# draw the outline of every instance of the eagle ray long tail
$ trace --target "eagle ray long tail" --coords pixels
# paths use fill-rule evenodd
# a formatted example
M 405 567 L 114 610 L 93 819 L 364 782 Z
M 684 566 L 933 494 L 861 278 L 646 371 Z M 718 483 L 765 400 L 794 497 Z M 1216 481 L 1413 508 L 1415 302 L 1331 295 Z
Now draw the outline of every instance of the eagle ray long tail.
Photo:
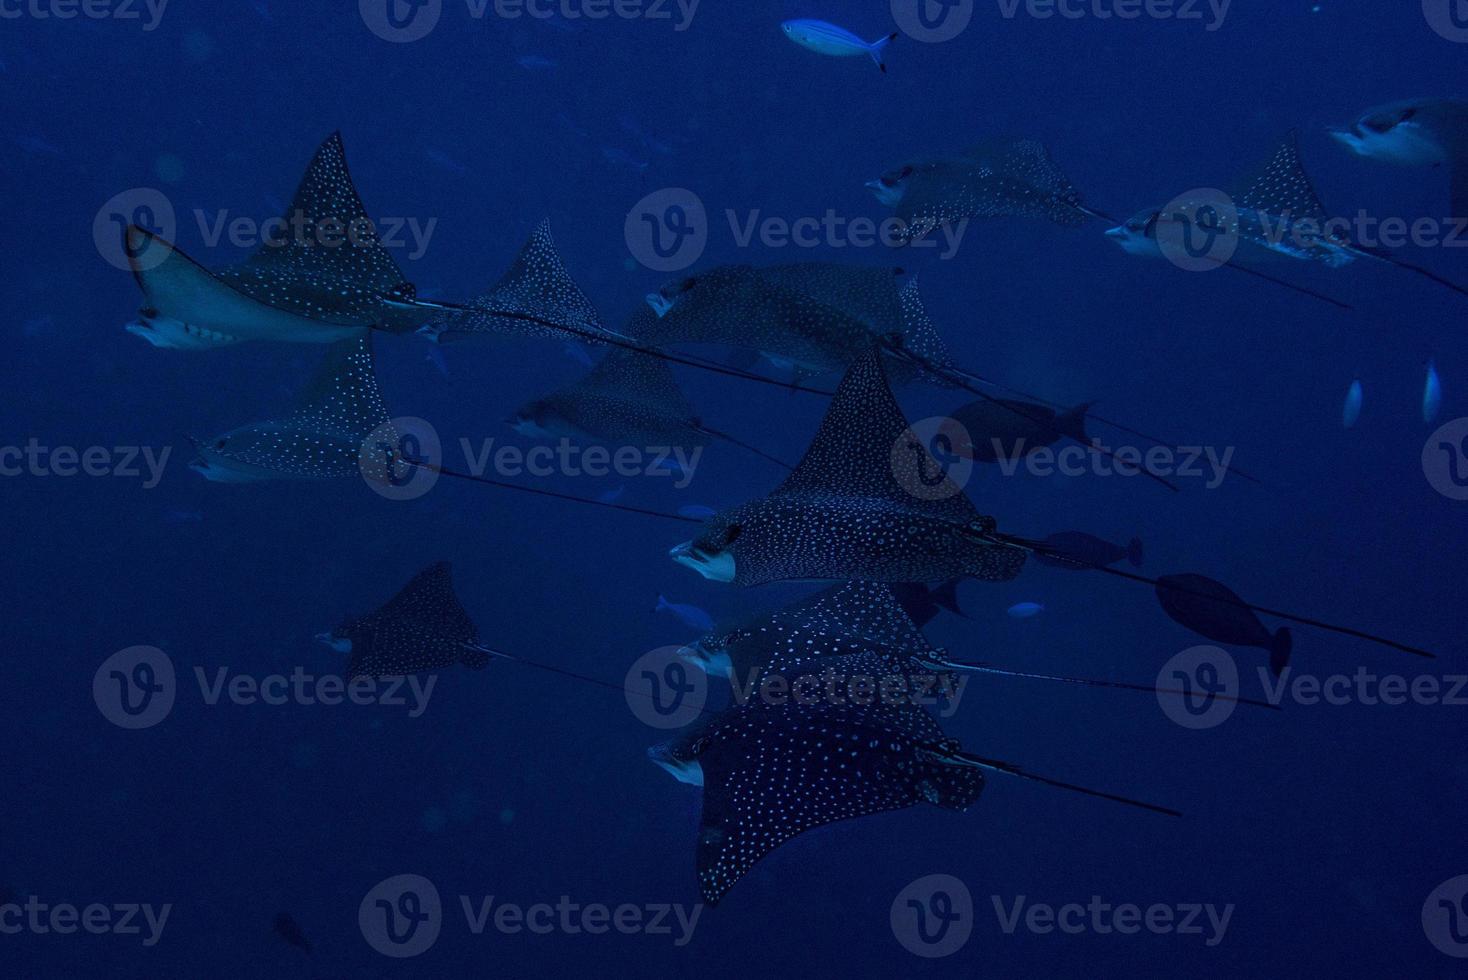
M 1124 682 L 1020 671 L 997 667 L 988 663 L 956 661 L 943 661 L 938 667 L 1017 678 L 1058 682 L 1086 686 L 1129 690 L 1146 693 L 1186 696 L 1190 693 L 1182 690 Z M 1218 699 L 1280 711 L 1279 705 L 1248 698 L 1217 695 Z
M 1181 811 L 1063 781 L 1028 771 L 1016 765 L 963 752 L 954 752 L 951 757 L 963 763 L 1080 794 L 1108 800 L 1136 808 L 1174 817 L 1182 817 Z
M 724 441 L 788 470 L 795 469 L 792 465 L 722 431 L 701 424 L 696 428 L 699 432 Z
M 539 670 L 580 681 L 599 687 L 625 694 L 633 694 L 656 702 L 656 695 L 633 690 L 626 686 L 587 675 L 520 657 L 478 644 L 464 644 L 465 648 L 491 656 L 532 667 Z M 698 713 L 713 715 L 718 713 L 707 708 L 699 707 Z

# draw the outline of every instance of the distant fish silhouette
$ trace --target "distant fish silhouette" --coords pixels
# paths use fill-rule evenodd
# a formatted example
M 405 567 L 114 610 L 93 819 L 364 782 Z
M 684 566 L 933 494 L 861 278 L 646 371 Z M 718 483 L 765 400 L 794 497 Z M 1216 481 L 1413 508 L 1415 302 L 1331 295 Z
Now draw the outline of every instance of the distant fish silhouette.
M 1089 403 L 1062 412 L 1042 405 L 1011 399 L 983 399 L 968 404 L 951 413 L 951 417 L 962 425 L 969 435 L 969 444 L 954 447 L 954 451 L 960 456 L 983 462 L 1021 458 L 1068 437 L 1088 447 L 1091 441 L 1085 427 Z
M 889 387 L 878 351 L 874 349 L 855 363 L 841 383 L 817 435 L 797 468 L 772 495 L 715 516 L 698 537 L 674 548 L 670 557 L 709 579 L 749 586 L 782 580 L 865 580 L 889 582 L 928 582 L 963 577 L 1005 582 L 1020 573 L 1027 552 L 994 542 L 995 521 L 979 514 L 914 436 Z
M 289 945 L 299 949 L 308 954 L 313 953 L 312 945 L 302 929 L 288 913 L 282 912 L 277 914 L 274 920 L 274 929 L 278 936 Z
M 525 69 L 532 71 L 542 71 L 554 69 L 559 66 L 556 60 L 537 54 L 527 54 L 516 58 L 516 64 Z
M 371 614 L 348 621 L 331 632 L 318 635 L 317 639 L 341 653 L 351 654 L 347 672 L 348 678 L 402 676 L 463 664 L 477 670 L 487 665 L 493 654 L 479 647 L 478 630 L 455 594 L 449 562 L 438 562 L 421 571 L 390 601 Z
M 1441 382 L 1434 362 L 1429 360 L 1424 386 L 1422 400 L 1422 411 L 1424 422 L 1430 424 L 1435 421 L 1438 416 L 1441 407 L 1442 395 Z
M 125 231 L 127 253 L 146 302 L 128 331 L 159 347 L 199 350 L 258 340 L 327 344 L 359 335 L 369 328 L 404 333 L 425 324 L 438 305 L 417 301 L 416 292 L 378 238 L 351 180 L 340 135 L 335 133 L 320 146 L 285 216 L 284 241 L 267 242 L 246 263 L 211 273 L 161 237 L 134 225 Z
M 1036 561 L 1054 567 L 1069 569 L 1080 569 L 1106 567 L 1125 560 L 1135 567 L 1141 567 L 1143 560 L 1143 545 L 1140 539 L 1133 537 L 1126 547 L 1119 546 L 1082 532 L 1058 532 L 1047 537 L 1041 542 L 1042 550 L 1037 550 L 1034 556 Z
M 681 505 L 677 510 L 677 514 L 682 517 L 700 520 L 706 520 L 714 516 L 717 512 L 712 508 L 699 504 Z
M 1064 226 L 1079 227 L 1096 215 L 1081 203 L 1081 195 L 1053 160 L 1043 142 L 1022 138 L 998 138 L 987 141 L 952 158 L 916 160 L 895 166 L 867 185 L 884 205 L 891 207 L 902 226 L 903 242 L 923 237 L 939 227 L 974 218 L 984 219 L 1013 216 L 1044 219 Z
M 954 578 L 932 587 L 919 583 L 891 583 L 890 589 L 909 616 L 920 626 L 925 625 L 937 616 L 939 612 L 945 610 L 959 616 L 968 617 L 960 606 L 957 589 L 961 579 Z
M 1272 634 L 1266 629 L 1255 612 L 1227 587 L 1216 581 L 1197 574 L 1167 575 L 1159 580 L 1155 591 L 1166 614 L 1180 624 L 1203 637 L 1221 643 L 1262 648 L 1269 652 L 1271 669 L 1276 676 L 1288 665 L 1292 648 L 1292 632 L 1285 626 Z
M 1353 428 L 1359 420 L 1363 403 L 1363 389 L 1360 380 L 1354 380 L 1348 388 L 1342 411 L 1342 423 L 1344 428 L 1349 429 Z
M 278 419 L 248 425 L 208 440 L 195 442 L 197 456 L 189 466 L 213 482 L 240 483 L 287 479 L 328 479 L 373 473 L 372 457 L 363 457 L 366 438 L 388 424 L 389 417 L 376 380 L 370 337 L 366 336 L 340 342 L 329 350 L 319 371 L 292 411 Z M 379 465 L 385 478 L 387 460 Z
M 714 629 L 714 622 L 711 616 L 704 610 L 695 606 L 670 602 L 665 596 L 660 594 L 654 611 L 660 613 L 669 613 L 679 620 L 682 624 L 692 629 L 703 631 L 708 631 Z
M 1034 617 L 1043 612 L 1045 608 L 1043 604 L 1032 602 L 1022 602 L 1011 606 L 1007 611 L 1008 615 L 1012 618 L 1021 619 L 1025 619 Z

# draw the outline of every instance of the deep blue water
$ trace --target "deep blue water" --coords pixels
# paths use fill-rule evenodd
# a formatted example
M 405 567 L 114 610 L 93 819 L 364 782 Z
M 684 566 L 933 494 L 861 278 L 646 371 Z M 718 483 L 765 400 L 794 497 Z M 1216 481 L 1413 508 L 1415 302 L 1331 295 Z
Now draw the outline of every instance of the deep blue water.
M 665 557 L 687 529 L 663 521 L 444 480 L 420 500 L 389 502 L 355 481 L 221 486 L 190 473 L 188 440 L 270 416 L 311 376 L 320 347 L 261 344 L 203 353 L 156 350 L 120 329 L 140 302 L 132 279 L 99 256 L 92 223 L 106 201 L 129 188 L 158 188 L 179 213 L 178 243 L 211 268 L 244 258 L 245 249 L 207 244 L 193 215 L 277 216 L 319 141 L 339 129 L 369 213 L 435 223 L 425 250 L 396 253 L 421 295 L 464 300 L 497 278 L 540 219 L 549 218 L 570 271 L 614 327 L 668 276 L 638 265 L 623 233 L 629 209 L 660 188 L 691 188 L 713 216 L 701 263 L 894 262 L 887 249 L 739 247 L 722 215 L 882 217 L 862 183 L 898 161 L 1009 133 L 1042 139 L 1096 208 L 1125 215 L 1193 186 L 1226 186 L 1293 129 L 1329 207 L 1411 217 L 1447 214 L 1444 175 L 1354 159 L 1324 131 L 1374 104 L 1458 91 L 1468 49 L 1433 32 L 1415 2 L 1237 2 L 1216 32 L 1195 21 L 1006 18 L 993 0 L 978 1 L 968 30 L 947 43 L 892 42 L 885 78 L 867 58 L 823 58 L 780 36 L 783 19 L 823 16 L 870 38 L 894 29 L 885 1 L 703 3 L 690 23 L 616 18 L 557 26 L 470 13 L 450 0 L 429 37 L 396 45 L 373 36 L 354 3 L 173 1 L 157 21 L 36 18 L 32 4 L 0 23 L 7 235 L 1 445 L 172 449 L 162 478 L 6 475 L 0 608 L 6 625 L 0 883 L 6 901 L 172 905 L 162 936 L 0 933 L 0 976 L 33 977 L 743 976 L 1461 976 L 1423 930 L 1423 902 L 1468 866 L 1464 705 L 1288 705 L 1196 732 L 1172 723 L 1149 696 L 980 677 L 947 728 L 971 750 L 1185 811 L 1173 820 L 999 776 L 968 814 L 924 806 L 825 827 L 780 848 L 699 921 L 688 944 L 658 935 L 471 934 L 458 901 L 695 904 L 699 794 L 647 763 L 645 748 L 667 737 L 641 723 L 617 692 L 509 663 L 442 672 L 423 716 L 384 706 L 206 704 L 194 668 L 255 676 L 341 670 L 340 658 L 311 637 L 386 600 L 420 567 L 447 558 L 485 643 L 616 684 L 641 653 L 691 638 L 687 627 L 652 611 L 659 594 L 732 617 L 804 594 L 803 585 L 741 591 L 700 580 Z M 1001 219 L 973 226 L 953 259 L 901 252 L 959 363 L 1049 399 L 1078 401 L 1176 441 L 1237 448 L 1237 463 L 1268 481 L 1169 493 L 1138 479 L 976 476 L 969 496 L 1007 530 L 1038 536 L 1067 528 L 1147 542 L 1146 572 L 1202 571 L 1257 602 L 1399 638 L 1443 654 L 1437 663 L 1306 628 L 1296 630 L 1296 671 L 1448 676 L 1464 670 L 1462 573 L 1468 506 L 1435 492 L 1422 472 L 1422 447 L 1436 426 L 1468 413 L 1464 297 L 1380 265 L 1272 270 L 1353 303 L 1347 313 L 1230 273 L 1193 274 L 1126 255 L 1088 228 Z M 1147 587 L 1035 567 L 1008 585 L 965 584 L 970 620 L 940 616 L 928 634 L 956 655 L 1037 670 L 1151 681 L 1168 658 L 1199 641 L 1161 616 Z M 500 421 L 519 404 L 583 370 L 555 341 L 448 347 L 445 377 L 413 336 L 378 341 L 379 374 L 393 413 L 429 418 L 444 437 L 526 444 Z M 1025 902 L 1234 906 L 1226 935 L 1004 932 L 993 908 Z M 775 454 L 796 458 L 820 421 L 824 401 L 678 369 L 702 416 Z M 773 489 L 779 470 L 716 444 L 686 491 L 652 479 L 556 478 L 555 489 L 657 509 L 733 505 Z M 377 882 L 408 872 L 434 881 L 447 909 L 439 942 L 413 960 L 381 957 L 358 929 L 358 906 Z M 141 643 L 165 650 L 180 672 L 178 702 L 161 725 L 125 732 L 98 712 L 91 680 L 110 654 Z M 957 876 L 973 894 L 972 938 L 946 959 L 912 956 L 888 922 L 897 893 L 929 874 Z M 953 410 L 955 394 L 916 386 L 901 393 L 913 419 Z M 1468 281 L 1464 253 L 1438 248 L 1403 252 L 1446 276 Z M 1429 357 L 1444 379 L 1442 415 L 1425 425 L 1418 402 Z M 1360 425 L 1342 429 L 1340 400 L 1353 378 L 1366 390 Z M 315 946 L 308 957 L 272 931 L 287 911 Z M 1248 692 L 1258 696 L 1258 651 L 1237 651 Z M 1004 615 L 1022 600 L 1046 605 L 1032 620 Z

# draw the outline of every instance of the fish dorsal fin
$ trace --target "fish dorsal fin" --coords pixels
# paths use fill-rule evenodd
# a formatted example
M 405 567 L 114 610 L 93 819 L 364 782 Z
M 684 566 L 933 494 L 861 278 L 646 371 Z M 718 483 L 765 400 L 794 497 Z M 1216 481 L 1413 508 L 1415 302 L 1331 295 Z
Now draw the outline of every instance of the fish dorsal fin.
M 334 436 L 343 439 L 360 441 L 387 422 L 389 417 L 375 374 L 373 351 L 369 334 L 357 338 L 340 341 L 330 347 L 315 376 L 302 395 L 296 408 L 279 422 L 283 428 Z
M 1270 159 L 1240 183 L 1235 199 L 1240 210 L 1247 210 L 1274 217 L 1288 217 L 1293 224 L 1307 219 L 1323 224 L 1328 218 L 1327 212 L 1304 168 L 1299 152 L 1297 131 L 1291 131 Z
M 466 322 L 452 324 L 447 332 L 508 334 L 563 339 L 567 333 L 548 324 L 563 325 L 580 334 L 596 334 L 604 331 L 597 310 L 569 274 L 556 248 L 548 219 L 540 223 L 520 250 L 511 266 L 492 288 L 471 302 L 471 312 L 457 315 Z M 496 316 L 495 312 L 518 314 L 545 322 L 539 323 L 517 317 Z
M 803 832 L 838 821 L 909 807 L 924 801 L 962 809 L 978 798 L 984 779 L 977 770 L 962 771 L 923 759 L 922 749 L 950 744 L 922 709 L 910 704 L 876 703 L 860 707 L 790 702 L 774 708 L 756 702 L 729 713 L 706 739 L 698 757 L 704 771 L 704 794 L 697 862 L 702 896 L 713 905 L 763 857 Z M 836 657 L 818 666 L 849 676 L 883 670 L 883 665 L 852 657 Z
M 573 386 L 572 390 L 633 403 L 654 409 L 660 414 L 686 420 L 694 419 L 694 409 L 676 383 L 676 379 L 668 362 L 630 350 L 614 349 L 598 362 L 591 372 Z
M 865 641 L 907 652 L 928 652 L 933 649 L 911 617 L 898 601 L 889 585 L 875 582 L 850 582 L 821 592 L 776 614 L 773 619 L 797 629 L 815 630 Z
M 820 428 L 802 460 L 776 494 L 824 494 L 847 497 L 879 498 L 898 506 L 966 524 L 979 518 L 977 511 L 915 436 L 893 395 L 884 370 L 880 348 L 874 347 L 854 362 L 839 385 Z M 898 478 L 900 473 L 931 478 L 920 495 Z
M 478 639 L 477 629 L 456 595 L 453 585 L 451 563 L 441 560 L 422 570 L 390 600 L 374 612 L 343 625 L 338 632 L 348 636 L 391 629 L 401 629 L 432 642 L 476 643 Z
M 272 279 L 282 282 L 346 283 L 368 293 L 410 298 L 412 292 L 398 266 L 382 243 L 350 176 L 340 132 L 332 134 L 321 144 L 300 183 L 275 241 L 266 243 L 243 266 L 222 274 L 239 280 L 242 287 Z M 283 305 L 277 298 L 272 305 Z

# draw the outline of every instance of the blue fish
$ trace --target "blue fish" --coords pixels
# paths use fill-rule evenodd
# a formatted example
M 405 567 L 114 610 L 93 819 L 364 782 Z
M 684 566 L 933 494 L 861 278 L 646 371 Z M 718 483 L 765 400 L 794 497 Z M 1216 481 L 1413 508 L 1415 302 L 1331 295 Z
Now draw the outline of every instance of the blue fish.
M 884 74 L 887 68 L 883 59 L 886 46 L 898 36 L 895 32 L 873 42 L 866 42 L 849 31 L 824 21 L 804 19 L 785 21 L 781 26 L 787 37 L 800 46 L 824 55 L 839 57 L 869 55 Z
M 548 70 L 558 68 L 558 61 L 536 54 L 527 54 L 516 59 L 516 63 L 521 67 L 528 70 Z
M 622 497 L 625 492 L 625 486 L 619 486 L 599 494 L 597 498 L 598 502 L 606 504 L 614 503 Z
M 1031 618 L 1044 611 L 1044 605 L 1039 603 L 1029 602 L 1022 602 L 1010 607 L 1007 611 L 1012 618 L 1021 619 Z
M 683 604 L 671 603 L 660 593 L 654 612 L 668 612 L 680 620 L 687 627 L 705 633 L 712 631 L 715 627 L 714 621 L 710 614 L 695 606 Z
M 440 373 L 445 379 L 449 379 L 450 375 L 444 353 L 441 347 L 434 345 L 429 348 L 425 359 L 434 365 Z
M 1441 405 L 1442 394 L 1440 380 L 1434 363 L 1430 359 L 1423 393 L 1422 408 L 1424 421 L 1430 424 L 1437 418 Z
M 1354 380 L 1349 387 L 1343 407 L 1342 420 L 1344 428 L 1349 429 L 1355 426 L 1361 414 L 1363 397 L 1363 390 L 1360 380 Z
M 700 520 L 707 520 L 715 516 L 718 513 L 714 509 L 703 505 L 693 504 L 680 506 L 676 511 L 680 516 Z

